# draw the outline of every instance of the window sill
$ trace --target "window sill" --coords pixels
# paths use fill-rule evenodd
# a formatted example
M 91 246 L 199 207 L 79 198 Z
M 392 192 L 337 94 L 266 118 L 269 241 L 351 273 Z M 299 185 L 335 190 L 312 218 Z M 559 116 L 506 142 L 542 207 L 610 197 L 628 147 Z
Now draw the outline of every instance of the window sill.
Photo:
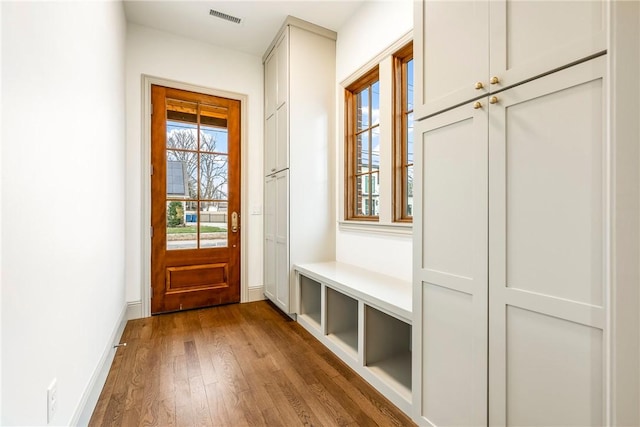
M 340 231 L 350 231 L 371 233 L 380 234 L 411 237 L 413 228 L 411 223 L 385 223 L 365 221 L 343 220 L 338 222 Z

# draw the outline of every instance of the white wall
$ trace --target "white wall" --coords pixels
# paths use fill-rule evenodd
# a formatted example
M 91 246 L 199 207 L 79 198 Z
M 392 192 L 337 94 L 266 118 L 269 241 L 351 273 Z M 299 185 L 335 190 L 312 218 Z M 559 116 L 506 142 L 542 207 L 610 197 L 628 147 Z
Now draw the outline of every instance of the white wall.
M 357 71 L 413 28 L 413 2 L 408 0 L 366 2 L 360 7 L 343 27 L 339 29 L 337 43 L 336 81 L 339 91 L 341 82 Z M 336 260 L 360 266 L 371 270 L 401 278 L 410 281 L 412 272 L 412 241 L 410 235 L 375 234 L 358 231 L 341 230 L 338 225 L 336 232 Z M 336 158 L 340 158 L 343 146 L 340 142 L 344 140 L 342 129 L 338 128 L 336 137 L 337 145 Z M 337 171 L 336 186 L 342 186 L 341 173 Z M 342 207 L 338 195 L 336 205 Z M 336 187 L 336 196 L 341 193 Z M 336 122 L 342 122 L 338 116 Z M 339 105 L 335 111 L 340 111 Z M 339 211 L 336 217 L 340 217 Z
M 0 325 L 0 424 L 2 420 L 2 365 L 1 361 L 2 349 L 2 329 Z M 2 210 L 2 187 L 0 184 L 0 272 L 3 270 L 2 265 Z M 0 324 L 1 326 L 2 312 L 2 274 L 0 274 Z M 0 50 L 0 100 L 2 99 L 2 55 Z M 0 177 L 2 177 L 2 132 L 0 132 Z M 2 102 L 0 101 L 0 131 L 2 128 Z M 0 2 L 0 24 L 2 21 L 2 2 Z M 0 31 L 0 48 L 2 45 L 2 31 Z
M 377 0 L 375 1 L 366 1 L 354 13 L 338 31 L 338 35 L 336 55 L 336 78 L 338 83 L 344 80 L 413 28 L 413 0 Z
M 58 378 L 58 410 L 52 424 L 68 424 L 77 417 L 95 373 L 104 355 L 111 351 L 111 338 L 125 309 L 124 268 L 124 65 L 125 20 L 121 2 L 3 2 L 2 7 L 2 241 L 2 425 L 46 425 L 46 390 L 52 380 Z
M 640 384 L 640 357 L 638 358 L 637 373 L 636 384 Z M 640 343 L 640 314 L 638 314 L 638 338 L 636 342 Z M 636 405 L 636 416 L 639 421 L 640 419 L 640 405 Z M 640 23 L 640 7 L 637 7 L 636 22 Z M 640 123 L 640 108 L 639 108 L 636 116 L 637 123 Z M 635 99 L 640 99 L 640 84 L 638 84 L 637 98 Z M 638 58 L 640 58 L 640 43 L 636 43 L 638 48 Z M 638 292 L 638 307 L 640 307 L 640 292 Z M 637 237 L 639 245 L 640 247 L 640 234 Z M 640 192 L 640 178 L 638 184 L 638 189 Z M 640 259 L 638 259 L 638 268 L 640 268 Z M 640 164 L 640 157 L 638 160 L 638 164 Z M 638 221 L 640 221 L 640 216 L 638 216 Z M 637 199 L 640 200 L 640 197 Z M 637 229 L 640 230 L 640 227 Z
M 241 118 L 248 121 L 248 150 L 241 155 L 246 157 L 247 170 L 243 171 L 243 178 L 248 177 L 248 192 L 242 202 L 249 204 L 249 212 L 262 207 L 262 191 L 263 150 L 262 127 L 263 71 L 260 57 L 241 53 L 130 23 L 127 29 L 127 74 L 126 89 L 127 135 L 126 218 L 127 302 L 137 302 L 141 300 L 141 287 L 143 268 L 150 261 L 143 259 L 142 249 L 143 245 L 142 226 L 145 222 L 143 217 L 142 144 L 142 74 L 209 88 L 248 95 L 248 117 Z M 244 233 L 248 233 L 247 240 L 248 271 L 246 285 L 253 287 L 262 287 L 262 215 L 250 215 L 245 221 Z

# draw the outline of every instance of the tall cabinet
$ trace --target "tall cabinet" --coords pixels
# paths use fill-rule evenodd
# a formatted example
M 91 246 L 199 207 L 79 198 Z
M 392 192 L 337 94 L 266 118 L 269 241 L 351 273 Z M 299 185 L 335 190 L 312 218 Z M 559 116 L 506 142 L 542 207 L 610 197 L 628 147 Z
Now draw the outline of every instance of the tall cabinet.
M 334 260 L 335 251 L 334 159 L 335 73 L 335 47 L 336 33 L 293 17 L 288 17 L 264 56 L 264 111 L 265 115 L 264 170 L 265 181 L 264 188 L 264 295 L 285 312 L 291 314 L 297 311 L 292 264 Z
M 616 175 L 615 169 L 627 154 L 638 167 L 638 130 L 629 119 L 614 130 L 609 121 L 626 107 L 613 96 L 625 92 L 624 83 L 639 96 L 637 80 L 620 69 L 628 65 L 638 69 L 638 6 L 629 2 L 569 1 L 558 2 L 481 0 L 456 2 L 421 1 L 415 3 L 414 54 L 416 69 L 415 175 L 413 332 L 414 418 L 420 425 L 445 426 L 462 425 L 523 426 L 637 424 L 639 413 L 624 405 L 621 390 L 638 398 L 638 363 L 615 364 L 616 357 L 637 358 L 639 316 L 622 319 L 621 313 L 638 312 L 638 175 Z M 607 32 L 616 24 L 627 25 L 637 39 L 625 47 Z M 620 247 L 620 240 L 631 231 L 636 241 Z M 636 190 L 634 195 L 616 193 L 616 186 Z M 638 119 L 638 103 L 634 100 L 625 108 L 634 108 Z M 618 381 L 631 375 L 634 379 L 619 387 Z M 635 217 L 635 224 L 615 221 Z M 628 323 L 621 330 L 613 319 Z M 612 273 L 617 270 L 629 275 L 622 278 Z

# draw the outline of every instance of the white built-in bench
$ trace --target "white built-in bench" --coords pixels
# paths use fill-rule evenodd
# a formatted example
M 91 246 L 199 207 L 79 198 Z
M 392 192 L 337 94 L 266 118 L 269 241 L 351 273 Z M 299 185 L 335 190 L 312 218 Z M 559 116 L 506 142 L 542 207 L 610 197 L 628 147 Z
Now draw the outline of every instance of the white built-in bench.
M 295 265 L 298 301 L 297 308 L 297 321 L 326 346 L 403 411 L 411 416 L 412 385 L 411 358 L 412 287 L 410 282 L 383 275 L 351 265 L 338 262 L 324 262 Z

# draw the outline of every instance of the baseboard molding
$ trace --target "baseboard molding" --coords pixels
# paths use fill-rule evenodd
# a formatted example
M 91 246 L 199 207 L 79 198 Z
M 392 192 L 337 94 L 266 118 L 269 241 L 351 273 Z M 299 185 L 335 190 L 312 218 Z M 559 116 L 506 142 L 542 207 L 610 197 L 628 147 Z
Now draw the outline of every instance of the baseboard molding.
M 265 299 L 264 294 L 264 289 L 263 285 L 258 287 L 249 287 L 248 290 L 248 302 L 258 301 L 263 300 Z
M 127 305 L 127 309 L 126 316 L 127 320 L 139 319 L 143 317 L 142 312 L 142 302 L 140 301 L 134 301 L 132 302 L 128 302 Z
M 106 346 L 102 356 L 92 376 L 70 423 L 71 426 L 84 426 L 88 425 L 106 380 L 115 355 L 114 345 L 119 343 L 128 319 L 129 305 L 124 305 L 109 341 Z

